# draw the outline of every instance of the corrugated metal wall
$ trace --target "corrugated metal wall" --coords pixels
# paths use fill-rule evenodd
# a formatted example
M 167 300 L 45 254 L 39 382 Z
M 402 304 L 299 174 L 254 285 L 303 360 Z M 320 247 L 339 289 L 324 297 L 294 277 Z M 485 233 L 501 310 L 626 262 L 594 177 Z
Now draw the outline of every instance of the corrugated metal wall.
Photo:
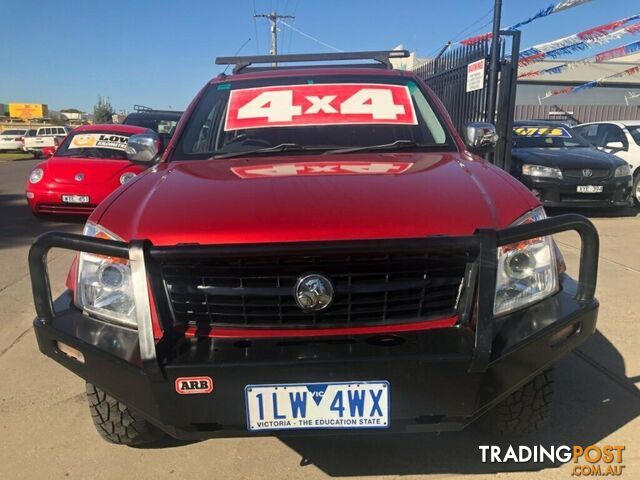
M 627 120 L 640 120 L 640 105 L 633 105 L 629 106 L 621 105 L 516 105 L 515 116 L 515 120 L 549 119 L 550 120 L 569 120 L 581 123 L 600 121 Z

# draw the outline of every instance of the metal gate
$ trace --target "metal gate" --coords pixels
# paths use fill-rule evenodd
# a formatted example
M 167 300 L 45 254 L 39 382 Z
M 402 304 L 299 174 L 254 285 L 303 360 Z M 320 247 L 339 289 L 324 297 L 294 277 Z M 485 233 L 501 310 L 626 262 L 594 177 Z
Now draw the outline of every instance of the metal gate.
M 461 133 L 464 125 L 470 122 L 488 122 L 494 117 L 497 131 L 500 138 L 495 152 L 488 157 L 489 161 L 506 170 L 510 169 L 512 134 L 520 41 L 520 31 L 502 31 L 499 39 L 500 43 L 499 73 L 496 77 L 497 83 L 492 86 L 489 82 L 489 68 L 484 68 L 484 77 L 481 87 L 467 92 L 467 71 L 470 64 L 484 60 L 486 66 L 490 65 L 490 48 L 491 40 L 485 39 L 476 43 L 451 49 L 442 55 L 417 67 L 414 72 L 423 79 L 443 102 L 448 111 L 457 130 Z M 497 98 L 495 114 L 491 116 L 487 105 L 490 88 L 497 89 Z

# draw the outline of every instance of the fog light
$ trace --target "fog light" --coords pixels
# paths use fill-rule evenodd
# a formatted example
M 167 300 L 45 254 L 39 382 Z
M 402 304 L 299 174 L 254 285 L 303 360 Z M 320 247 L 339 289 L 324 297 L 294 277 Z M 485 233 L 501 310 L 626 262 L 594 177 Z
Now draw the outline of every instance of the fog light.
M 531 276 L 533 273 L 536 265 L 536 261 L 534 255 L 528 251 L 522 250 L 513 250 L 507 254 L 507 258 L 505 260 L 504 268 L 507 275 L 512 278 L 521 279 Z
M 81 363 L 85 363 L 85 359 L 83 354 L 75 348 L 61 342 L 57 341 L 56 344 L 57 350 L 67 356 L 72 358 Z
M 126 273 L 123 266 L 119 264 L 105 264 L 100 267 L 98 271 L 98 279 L 102 286 L 108 289 L 119 289 L 124 283 Z
M 26 198 L 29 199 L 33 199 L 34 197 L 34 193 L 32 192 L 26 192 Z

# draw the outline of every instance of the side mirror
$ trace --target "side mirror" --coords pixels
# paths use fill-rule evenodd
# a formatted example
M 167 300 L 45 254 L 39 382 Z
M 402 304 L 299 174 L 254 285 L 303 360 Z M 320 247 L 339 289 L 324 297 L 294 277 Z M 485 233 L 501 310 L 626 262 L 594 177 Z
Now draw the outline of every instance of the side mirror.
M 495 147 L 499 138 L 494 125 L 489 123 L 470 123 L 465 126 L 463 134 L 465 143 L 469 151 L 475 154 L 484 154 L 494 150 Z
M 619 141 L 609 141 L 605 146 L 605 148 L 613 150 L 624 150 L 624 147 L 623 142 Z
M 160 154 L 162 142 L 159 136 L 154 131 L 130 136 L 126 148 L 127 159 L 133 162 L 144 163 L 151 163 L 156 162 Z

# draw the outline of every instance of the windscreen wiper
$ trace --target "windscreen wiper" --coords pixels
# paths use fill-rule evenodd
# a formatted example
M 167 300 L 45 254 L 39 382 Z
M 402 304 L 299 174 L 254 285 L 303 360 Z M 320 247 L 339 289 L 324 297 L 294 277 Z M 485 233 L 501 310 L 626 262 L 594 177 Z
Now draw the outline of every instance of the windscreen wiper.
M 232 152 L 226 153 L 222 152 L 213 156 L 213 158 L 219 159 L 236 157 L 249 156 L 256 154 L 275 152 L 293 151 L 316 150 L 319 148 L 307 147 L 294 143 L 282 143 L 277 145 L 269 147 L 266 147 L 254 150 Z
M 432 145 L 419 144 L 411 140 L 402 139 L 391 143 L 375 145 L 361 146 L 329 150 L 326 151 L 322 154 L 339 154 L 366 151 L 391 150 L 406 148 L 423 147 L 421 148 L 432 147 Z

